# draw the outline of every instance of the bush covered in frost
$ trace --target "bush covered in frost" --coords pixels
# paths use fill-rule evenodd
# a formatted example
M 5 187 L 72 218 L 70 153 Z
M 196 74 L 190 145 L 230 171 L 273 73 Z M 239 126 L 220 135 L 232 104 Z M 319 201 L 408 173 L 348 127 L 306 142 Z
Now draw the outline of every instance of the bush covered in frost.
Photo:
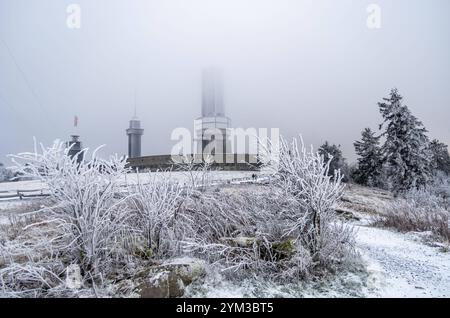
M 402 232 L 417 231 L 431 231 L 437 239 L 445 241 L 450 241 L 450 213 L 448 207 L 448 197 L 442 196 L 440 187 L 431 187 L 431 188 L 419 190 L 412 190 L 403 194 L 403 196 L 387 204 L 383 215 L 377 217 L 374 223 L 376 225 L 394 228 Z
M 57 288 L 65 273 L 65 266 L 72 264 L 79 266 L 84 279 L 92 285 L 101 284 L 104 277 L 114 270 L 114 264 L 124 260 L 123 250 L 124 242 L 135 230 L 129 227 L 130 209 L 127 203 L 130 194 L 122 194 L 120 181 L 128 170 L 125 166 L 125 161 L 115 156 L 106 161 L 99 160 L 94 152 L 91 159 L 87 159 L 77 162 L 77 157 L 70 158 L 64 144 L 56 141 L 53 146 L 48 148 L 41 146 L 41 152 L 36 149 L 34 153 L 23 153 L 12 157 L 18 173 L 47 183 L 50 193 L 50 204 L 35 212 L 41 220 L 26 226 L 26 230 L 44 233 L 45 241 L 36 240 L 28 244 L 33 252 L 41 251 L 41 255 L 33 256 L 26 265 L 13 263 L 0 271 L 1 279 L 4 287 L 17 288 L 21 283 L 19 278 L 29 279 L 28 275 L 37 275 L 37 273 L 48 273 L 50 277 L 60 277 L 60 281 L 53 279 L 51 284 L 43 274 L 36 279 L 48 289 Z M 19 268 L 23 275 L 14 275 L 13 279 L 6 279 Z M 87 149 L 82 154 L 87 157 Z M 59 263 L 58 269 L 53 268 Z
M 148 266 L 178 256 L 197 256 L 236 278 L 258 274 L 268 278 L 283 279 L 304 278 L 334 267 L 352 256 L 354 235 L 352 229 L 337 218 L 333 207 L 342 194 L 341 174 L 337 171 L 333 178 L 328 174 L 330 162 L 315 152 L 307 150 L 295 140 L 291 143 L 282 140 L 280 151 L 264 158 L 264 169 L 269 172 L 269 181 L 266 185 L 211 186 L 208 177 L 210 164 L 206 162 L 195 168 L 185 163 L 183 168 L 190 181 L 185 185 L 171 178 L 169 171 L 164 179 L 150 175 L 142 183 L 138 174 L 136 184 L 128 184 L 125 175 L 130 172 L 125 161 L 115 156 L 105 161 L 98 158 L 95 151 L 90 158 L 86 149 L 82 161 L 69 157 L 64 144 L 57 142 L 51 147 L 13 156 L 17 172 L 42 181 L 48 185 L 50 193 L 49 202 L 36 211 L 27 214 L 27 223 L 15 222 L 18 229 L 16 239 L 0 240 L 0 291 L 7 296 L 105 296 L 106 286 L 126 278 L 134 279 Z M 67 280 L 69 267 L 75 274 L 79 268 L 80 285 L 77 290 Z
M 353 253 L 354 234 L 351 227 L 342 223 L 337 217 L 333 207 L 342 194 L 342 178 L 338 170 L 332 179 L 328 172 L 330 163 L 317 153 L 308 150 L 295 139 L 290 143 L 282 139 L 280 151 L 275 153 L 268 152 L 262 159 L 264 168 L 270 172 L 270 184 L 256 189 L 247 188 L 243 189 L 209 193 L 187 205 L 186 209 L 199 227 L 196 235 L 188 244 L 191 248 L 213 262 L 220 262 L 227 270 L 245 272 L 255 272 L 281 278 L 304 277 L 347 260 Z

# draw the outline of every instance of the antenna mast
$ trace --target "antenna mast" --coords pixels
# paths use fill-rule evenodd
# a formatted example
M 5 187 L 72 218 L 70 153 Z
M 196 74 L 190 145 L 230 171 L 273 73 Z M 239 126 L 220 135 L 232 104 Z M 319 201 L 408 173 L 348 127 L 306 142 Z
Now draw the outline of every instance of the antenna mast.
M 135 87 L 134 94 L 134 118 L 137 118 L 137 104 L 136 89 Z

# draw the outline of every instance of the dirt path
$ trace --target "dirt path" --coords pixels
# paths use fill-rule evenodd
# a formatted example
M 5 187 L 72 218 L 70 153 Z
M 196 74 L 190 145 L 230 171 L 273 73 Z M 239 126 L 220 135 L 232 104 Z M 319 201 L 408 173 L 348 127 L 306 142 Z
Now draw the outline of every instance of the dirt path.
M 450 252 L 443 252 L 440 248 L 426 245 L 421 241 L 419 235 L 398 233 L 388 230 L 364 226 L 357 226 L 358 231 L 357 238 L 357 245 L 364 259 L 368 264 L 368 269 L 370 276 L 370 281 L 373 286 L 372 292 L 374 297 L 450 297 Z

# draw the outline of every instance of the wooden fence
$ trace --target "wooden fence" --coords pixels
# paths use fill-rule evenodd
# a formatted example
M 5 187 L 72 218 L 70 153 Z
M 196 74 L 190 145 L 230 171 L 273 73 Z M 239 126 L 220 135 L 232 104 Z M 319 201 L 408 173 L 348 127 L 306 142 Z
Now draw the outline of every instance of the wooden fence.
M 46 197 L 50 195 L 44 191 L 46 190 L 42 189 L 39 189 L 35 190 L 24 190 L 4 191 L 0 192 L 0 200 L 3 199 L 19 199 L 21 200 L 25 198 L 26 198 Z

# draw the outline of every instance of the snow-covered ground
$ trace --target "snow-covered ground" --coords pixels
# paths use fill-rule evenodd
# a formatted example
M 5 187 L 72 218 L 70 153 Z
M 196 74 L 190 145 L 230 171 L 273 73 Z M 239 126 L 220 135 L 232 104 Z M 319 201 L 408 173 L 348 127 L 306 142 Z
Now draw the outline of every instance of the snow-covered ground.
M 431 246 L 424 243 L 422 235 L 414 233 L 404 234 L 388 230 L 358 225 L 357 246 L 367 265 L 369 278 L 376 288 L 371 296 L 388 297 L 450 297 L 450 252 L 444 250 L 438 246 Z
M 126 174 L 123 178 L 123 184 L 134 184 L 138 182 L 144 183 L 148 181 L 149 179 L 154 177 L 163 179 L 168 177 L 169 174 L 171 178 L 182 183 L 189 182 L 190 178 L 189 174 L 184 172 L 176 171 L 174 172 L 161 172 L 139 173 L 140 174 L 132 173 Z M 29 181 L 9 182 L 4 182 L 0 183 L 0 194 L 10 192 L 14 192 L 18 190 L 25 190 L 25 191 L 46 189 L 48 187 L 39 180 L 27 180 Z M 234 179 L 251 178 L 254 173 L 260 175 L 260 172 L 248 171 L 210 171 L 210 178 L 212 182 L 219 180 L 231 181 Z
M 362 259 L 365 270 L 355 268 L 319 283 L 277 285 L 259 280 L 249 280 L 236 284 L 225 280 L 216 274 L 207 282 L 209 286 L 193 286 L 189 292 L 191 297 L 362 297 L 450 297 L 450 251 L 443 244 L 425 242 L 426 233 L 400 233 L 393 230 L 377 228 L 370 226 L 371 220 L 374 215 L 383 213 L 384 204 L 393 199 L 389 193 L 384 191 L 356 186 L 347 186 L 340 206 L 360 219 L 353 222 L 356 232 L 356 249 Z
M 219 273 L 210 274 L 205 282 L 200 282 L 189 287 L 187 296 L 196 298 L 205 297 L 287 297 L 304 297 L 308 298 L 323 297 L 346 297 L 395 298 L 450 297 L 450 252 L 444 252 L 440 247 L 425 245 L 420 234 L 403 234 L 388 230 L 371 227 L 359 223 L 355 225 L 357 232 L 356 247 L 362 258 L 365 268 L 363 270 L 357 267 L 319 282 L 276 284 L 258 279 L 250 279 L 239 282 L 232 282 L 223 278 Z
M 446 247 L 425 243 L 423 234 L 413 233 L 401 233 L 391 230 L 372 227 L 368 225 L 373 214 L 381 213 L 385 202 L 392 199 L 389 194 L 378 190 L 352 186 L 347 188 L 342 203 L 346 209 L 353 212 L 361 220 L 352 222 L 357 232 L 356 243 L 356 248 L 363 260 L 366 269 L 357 268 L 347 271 L 318 283 L 295 283 L 280 285 L 257 279 L 250 279 L 236 283 L 224 279 L 219 273 L 211 273 L 204 282 L 192 284 L 188 289 L 186 296 L 191 297 L 450 297 L 450 253 Z M 39 199 L 0 201 L 0 225 L 8 224 L 10 212 L 16 213 L 17 208 Z M 0 183 L 0 191 L 6 191 L 40 189 L 44 187 L 39 181 L 24 181 L 11 183 Z M 213 172 L 213 179 L 227 180 L 252 177 L 253 172 Z M 183 183 L 186 177 L 183 173 L 175 172 L 172 174 Z M 137 177 L 127 174 L 127 182 L 135 182 Z M 144 182 L 148 174 L 143 174 L 138 177 Z M 167 177 L 161 173 L 156 176 Z
M 27 191 L 32 190 L 38 190 L 45 189 L 47 188 L 45 184 L 38 180 L 27 180 L 29 181 L 9 182 L 1 182 L 0 185 L 0 195 L 5 192 L 13 192 L 19 190 L 23 190 Z
M 128 174 L 124 177 L 123 184 L 131 184 L 139 182 L 144 183 L 150 179 L 154 177 L 159 178 L 167 178 L 168 174 L 172 178 L 182 183 L 190 182 L 190 177 L 189 173 L 185 172 L 177 171 L 172 172 L 162 172 L 140 173 L 132 173 Z M 235 179 L 250 178 L 252 177 L 252 174 L 260 174 L 259 172 L 251 171 L 212 171 L 209 173 L 209 177 L 212 182 L 217 181 L 226 181 Z M 201 172 L 196 172 L 199 174 Z
M 400 233 L 393 230 L 377 228 L 370 226 L 372 215 L 382 214 L 386 203 L 394 198 L 386 191 L 351 185 L 346 188 L 341 204 L 361 220 L 354 223 L 357 230 L 357 248 L 367 265 L 368 283 L 371 287 L 367 292 L 368 296 L 381 297 L 450 297 L 450 252 L 438 244 L 431 244 L 425 243 L 425 233 Z

